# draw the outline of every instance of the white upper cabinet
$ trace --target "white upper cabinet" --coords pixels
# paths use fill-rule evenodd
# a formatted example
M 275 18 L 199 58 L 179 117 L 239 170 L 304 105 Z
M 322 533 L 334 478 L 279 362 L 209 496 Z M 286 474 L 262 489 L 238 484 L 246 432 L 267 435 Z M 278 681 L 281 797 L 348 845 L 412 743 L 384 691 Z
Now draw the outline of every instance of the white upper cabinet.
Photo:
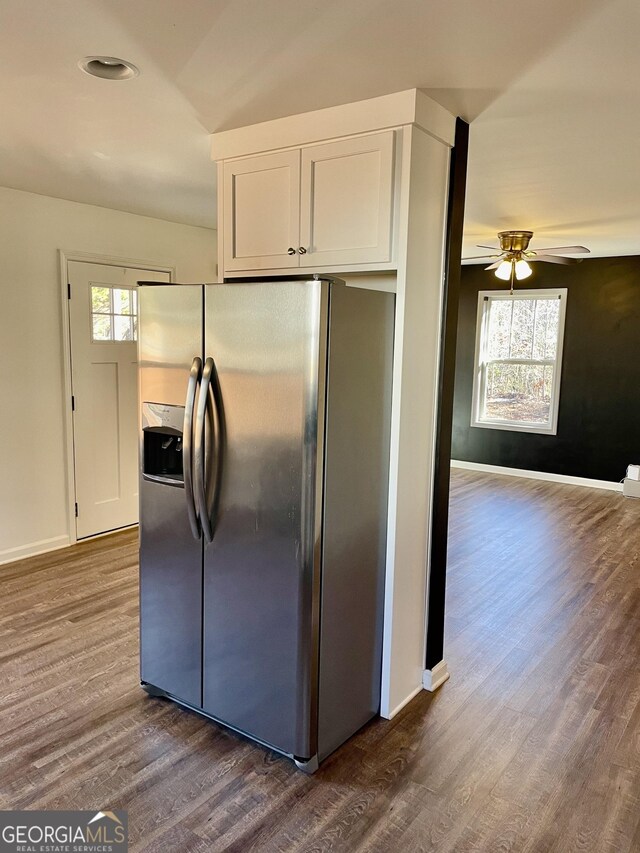
M 322 144 L 223 162 L 223 199 L 221 212 L 223 236 L 223 273 L 275 271 L 297 268 L 333 270 L 388 266 L 392 263 L 394 187 L 394 131 L 384 131 Z
M 292 150 L 224 163 L 224 191 L 223 230 L 225 271 L 263 270 L 298 267 L 300 196 L 300 151 Z
M 344 265 L 384 262 L 391 261 L 392 239 L 394 132 L 388 131 L 302 149 L 300 248 L 305 250 L 301 257 L 301 266 L 331 266 L 340 268 Z

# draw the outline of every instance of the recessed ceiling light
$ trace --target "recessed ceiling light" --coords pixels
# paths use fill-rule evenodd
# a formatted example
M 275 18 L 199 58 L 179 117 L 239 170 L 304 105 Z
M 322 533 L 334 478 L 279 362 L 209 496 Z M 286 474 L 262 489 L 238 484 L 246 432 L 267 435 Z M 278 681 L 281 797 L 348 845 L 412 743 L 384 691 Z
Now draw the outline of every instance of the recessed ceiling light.
M 87 56 L 78 63 L 78 67 L 87 74 L 97 77 L 110 80 L 125 80 L 137 77 L 140 73 L 139 69 L 131 63 L 125 60 L 114 57 L 104 56 Z

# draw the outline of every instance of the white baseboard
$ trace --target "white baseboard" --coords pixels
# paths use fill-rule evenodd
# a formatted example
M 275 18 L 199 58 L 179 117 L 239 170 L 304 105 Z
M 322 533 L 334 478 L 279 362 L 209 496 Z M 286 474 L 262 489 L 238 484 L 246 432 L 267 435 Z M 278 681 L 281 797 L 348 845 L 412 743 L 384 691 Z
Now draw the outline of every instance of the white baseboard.
M 433 692 L 449 679 L 450 675 L 446 661 L 442 660 L 430 670 L 425 670 L 423 674 L 423 688 L 428 691 Z
M 420 693 L 423 689 L 422 685 L 419 685 L 403 700 L 390 712 L 387 715 L 381 712 L 380 716 L 386 719 L 390 720 L 398 714 L 413 698 Z
M 432 670 L 424 670 L 422 678 L 422 684 L 418 686 L 388 714 L 381 713 L 380 716 L 389 720 L 393 718 L 423 690 L 434 691 L 444 683 L 450 676 L 446 661 L 439 662 Z
M 640 481 L 625 478 L 623 485 L 623 494 L 627 497 L 640 498 Z
M 469 462 L 457 460 L 451 460 L 451 467 L 488 473 L 554 482 L 599 489 L 621 492 L 623 487 L 621 482 L 604 481 L 545 472 L 498 466 L 481 463 Z
M 66 547 L 70 545 L 69 535 L 65 535 L 37 541 L 25 545 L 7 549 L 0 551 L 0 565 Z

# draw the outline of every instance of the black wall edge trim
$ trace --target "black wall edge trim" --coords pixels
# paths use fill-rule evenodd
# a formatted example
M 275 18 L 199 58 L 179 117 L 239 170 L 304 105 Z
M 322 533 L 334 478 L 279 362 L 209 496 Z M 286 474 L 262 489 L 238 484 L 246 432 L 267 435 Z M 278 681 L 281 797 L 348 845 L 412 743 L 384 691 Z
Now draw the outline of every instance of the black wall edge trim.
M 450 475 L 458 314 L 461 283 L 461 258 L 468 158 L 469 124 L 457 117 L 450 166 L 445 255 L 445 264 L 438 386 L 438 409 L 437 413 L 431 533 L 430 561 L 425 668 L 432 669 L 444 657 L 444 628 L 450 484 Z

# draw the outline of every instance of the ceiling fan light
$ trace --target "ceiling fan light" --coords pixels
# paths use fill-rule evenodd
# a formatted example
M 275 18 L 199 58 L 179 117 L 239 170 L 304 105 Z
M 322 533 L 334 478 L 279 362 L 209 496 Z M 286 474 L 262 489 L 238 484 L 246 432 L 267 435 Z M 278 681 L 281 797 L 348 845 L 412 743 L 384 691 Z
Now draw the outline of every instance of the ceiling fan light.
M 495 276 L 502 280 L 507 281 L 511 278 L 512 261 L 503 260 L 500 264 L 495 271 Z
M 517 280 L 521 280 L 527 278 L 532 274 L 532 270 L 529 264 L 524 260 L 518 260 L 515 265 L 515 275 Z

